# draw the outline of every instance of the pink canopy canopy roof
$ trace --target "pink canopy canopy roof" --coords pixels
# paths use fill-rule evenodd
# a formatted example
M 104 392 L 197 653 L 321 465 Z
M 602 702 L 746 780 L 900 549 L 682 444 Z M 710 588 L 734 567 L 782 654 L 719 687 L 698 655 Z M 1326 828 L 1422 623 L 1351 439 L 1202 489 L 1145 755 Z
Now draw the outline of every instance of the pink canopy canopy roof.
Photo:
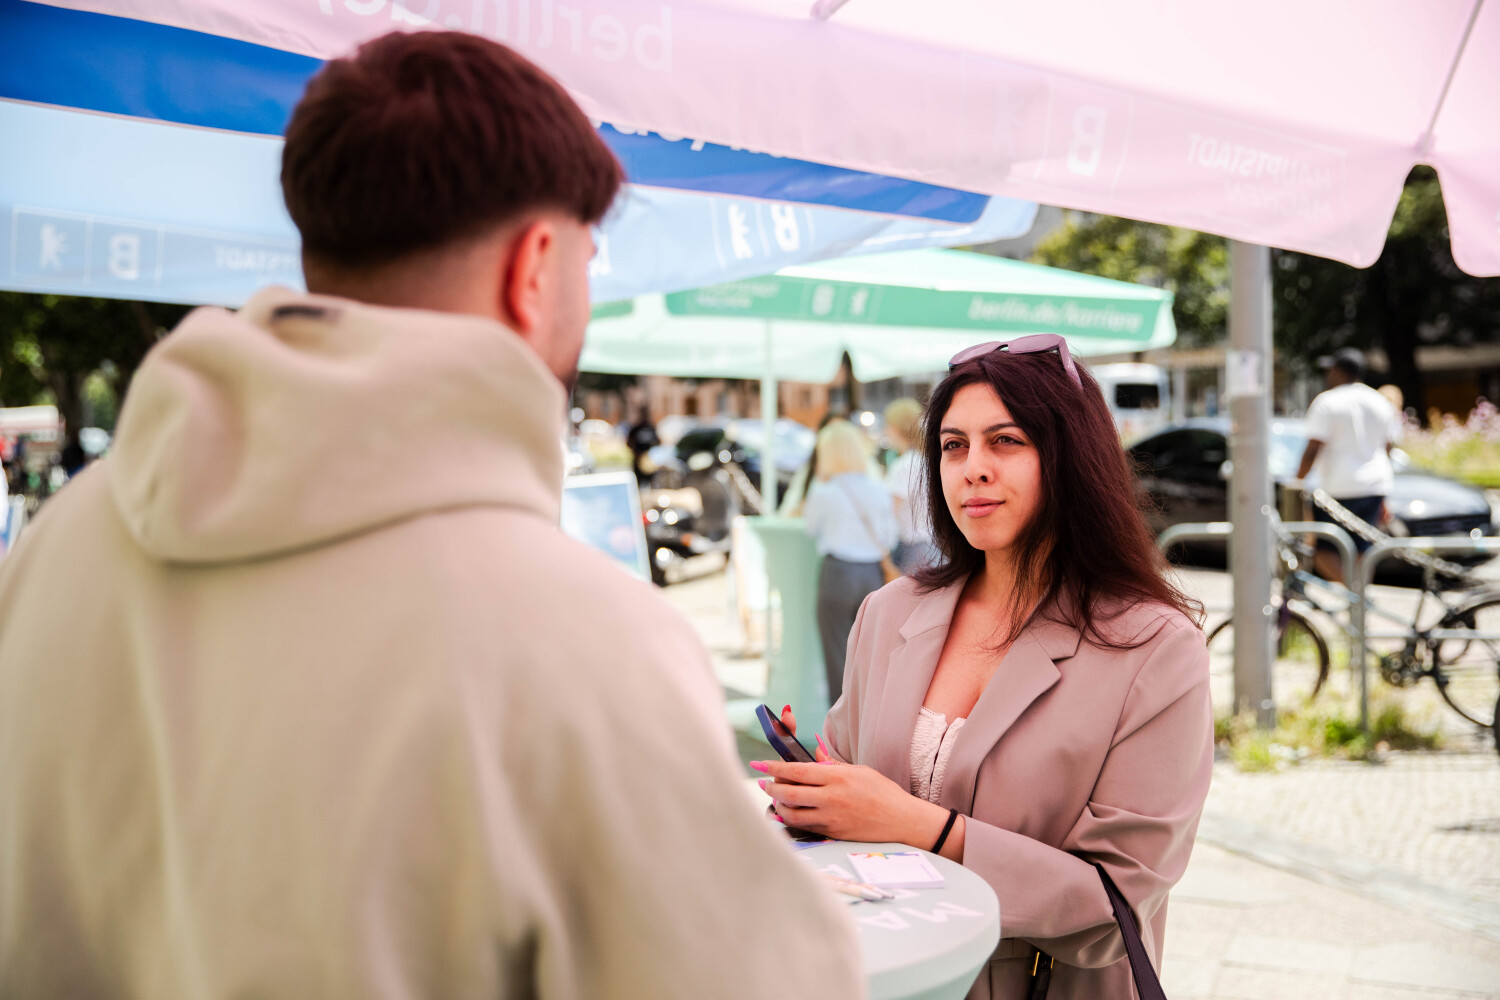
M 1444 188 L 1456 261 L 1471 274 L 1500 275 L 1500 2 L 1473 0 L 1258 0 L 1254 4 L 1175 0 L 926 0 L 454 0 L 59 0 L 54 4 L 175 25 L 319 57 L 341 54 L 357 42 L 396 28 L 449 27 L 481 33 L 513 45 L 557 75 L 594 117 L 616 124 L 952 187 L 1173 224 L 1367 265 L 1378 257 L 1405 176 L 1417 162 L 1434 165 Z

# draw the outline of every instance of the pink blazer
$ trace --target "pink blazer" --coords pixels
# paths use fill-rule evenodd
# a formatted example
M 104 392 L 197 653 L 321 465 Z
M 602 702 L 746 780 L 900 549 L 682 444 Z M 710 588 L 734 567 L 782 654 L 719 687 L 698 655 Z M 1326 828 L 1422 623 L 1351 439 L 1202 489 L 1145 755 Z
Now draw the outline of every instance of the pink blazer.
M 939 802 L 968 816 L 963 864 L 985 878 L 999 896 L 1003 939 L 969 996 L 1021 1000 L 1027 993 L 1033 944 L 1056 958 L 1049 1000 L 1104 1000 L 1134 996 L 1122 941 L 1097 874 L 1083 858 L 1103 863 L 1137 914 L 1146 946 L 1160 967 L 1168 892 L 1185 870 L 1208 789 L 1213 755 L 1213 727 L 1204 636 L 1186 617 L 1161 605 L 1130 608 L 1113 622 L 1110 635 L 1141 644 L 1132 650 L 1107 650 L 1081 640 L 1079 632 L 1049 620 L 1032 625 L 1012 645 L 957 736 Z M 907 789 L 912 735 L 963 585 L 919 595 L 911 578 L 902 578 L 867 598 L 851 633 L 843 693 L 828 715 L 823 733 L 832 753 L 848 762 L 872 766 Z

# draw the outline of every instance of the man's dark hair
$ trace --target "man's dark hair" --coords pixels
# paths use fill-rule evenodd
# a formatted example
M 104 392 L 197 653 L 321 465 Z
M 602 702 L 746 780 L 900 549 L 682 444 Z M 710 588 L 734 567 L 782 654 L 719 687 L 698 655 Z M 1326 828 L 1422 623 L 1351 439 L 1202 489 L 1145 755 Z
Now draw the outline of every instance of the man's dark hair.
M 376 265 L 471 238 L 531 210 L 554 209 L 593 225 L 605 215 L 623 180 L 622 167 L 579 108 L 557 82 L 516 52 L 486 39 L 458 32 L 397 32 L 364 43 L 352 57 L 329 61 L 311 80 L 288 125 L 280 175 L 286 206 L 302 237 L 304 254 L 337 267 Z

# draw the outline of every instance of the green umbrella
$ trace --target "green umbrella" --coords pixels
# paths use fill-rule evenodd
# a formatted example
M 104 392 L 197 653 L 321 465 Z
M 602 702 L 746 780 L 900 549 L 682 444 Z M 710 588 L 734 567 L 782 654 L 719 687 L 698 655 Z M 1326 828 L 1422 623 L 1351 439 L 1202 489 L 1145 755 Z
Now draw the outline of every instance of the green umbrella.
M 583 371 L 826 382 L 832 379 L 845 352 L 850 355 L 855 377 L 863 381 L 939 372 L 957 350 L 978 342 L 1035 333 L 1064 334 L 1074 354 L 1083 356 L 1140 351 L 1172 344 L 1176 334 L 1171 312 L 1172 294 L 1163 290 L 965 251 L 921 250 L 853 257 L 790 267 L 768 276 L 596 307 L 581 361 Z
M 580 369 L 593 372 L 760 379 L 768 451 L 775 417 L 777 380 L 823 383 L 832 380 L 845 352 L 850 356 L 855 378 L 863 381 L 940 372 L 955 352 L 975 343 L 1037 333 L 1061 333 L 1078 356 L 1141 351 L 1171 344 L 1176 336 L 1168 291 L 965 251 L 919 250 L 853 257 L 785 268 L 772 275 L 598 306 L 589 327 Z M 762 457 L 763 469 L 774 469 L 773 455 Z

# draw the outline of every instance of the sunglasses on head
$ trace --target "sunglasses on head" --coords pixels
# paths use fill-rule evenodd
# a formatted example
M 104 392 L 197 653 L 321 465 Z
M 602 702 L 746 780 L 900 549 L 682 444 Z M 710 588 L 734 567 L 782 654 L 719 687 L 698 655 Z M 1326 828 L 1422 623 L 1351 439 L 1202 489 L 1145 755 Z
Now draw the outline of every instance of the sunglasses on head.
M 954 355 L 948 364 L 950 371 L 959 365 L 997 350 L 1012 354 L 1044 353 L 1053 350 L 1057 351 L 1067 373 L 1078 387 L 1082 388 L 1081 379 L 1064 338 L 1054 334 L 1037 334 L 1020 337 L 1009 341 L 995 341 L 967 348 Z

